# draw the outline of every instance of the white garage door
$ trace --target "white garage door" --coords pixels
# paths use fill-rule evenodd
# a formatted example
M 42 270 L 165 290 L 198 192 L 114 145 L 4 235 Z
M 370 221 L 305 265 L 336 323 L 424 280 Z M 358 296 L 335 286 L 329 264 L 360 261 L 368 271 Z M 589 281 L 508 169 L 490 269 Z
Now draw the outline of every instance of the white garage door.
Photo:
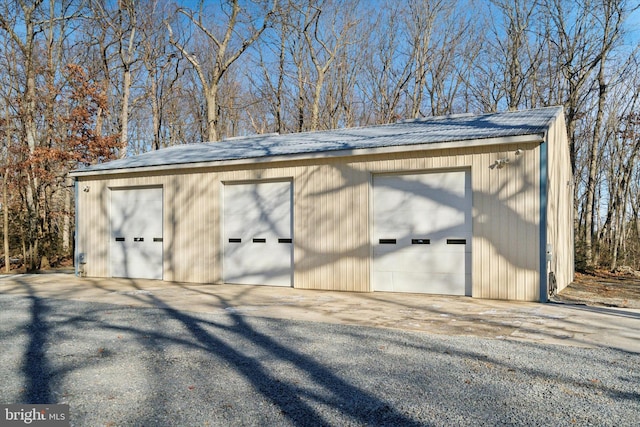
M 374 226 L 373 257 L 373 289 L 379 291 L 412 292 L 457 295 L 470 295 L 471 281 L 471 239 L 472 235 L 471 216 L 472 203 L 469 172 L 464 171 L 403 175 L 385 175 L 375 176 L 373 182 Z
M 223 232 L 224 244 L 223 279 L 225 283 L 284 286 L 291 286 L 293 269 L 292 220 L 291 208 L 292 196 L 290 182 L 265 182 L 261 183 L 224 184 Z
M 111 210 L 110 214 L 111 226 L 110 261 L 112 277 L 162 279 L 163 271 L 163 193 L 162 188 L 147 188 L 143 189 L 111 189 Z

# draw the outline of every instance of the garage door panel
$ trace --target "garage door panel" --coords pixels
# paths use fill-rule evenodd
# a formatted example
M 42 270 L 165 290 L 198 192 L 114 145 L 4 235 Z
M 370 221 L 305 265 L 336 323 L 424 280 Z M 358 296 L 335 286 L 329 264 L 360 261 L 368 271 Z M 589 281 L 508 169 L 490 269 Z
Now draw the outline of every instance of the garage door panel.
M 464 171 L 442 174 L 422 174 L 397 176 L 379 176 L 375 177 L 377 194 L 385 199 L 388 204 L 382 209 L 393 209 L 404 206 L 411 207 L 442 205 L 456 204 L 460 207 L 464 205 L 465 195 L 470 188 L 470 184 Z
M 110 211 L 111 232 L 110 255 L 111 275 L 114 277 L 162 279 L 163 271 L 163 195 L 162 188 L 141 188 L 136 189 L 111 189 L 111 207 Z
M 378 219 L 383 218 L 382 222 L 379 220 L 375 228 L 375 238 L 383 234 L 388 235 L 391 231 L 396 236 L 406 236 L 418 234 L 431 234 L 435 235 L 446 233 L 449 235 L 455 234 L 460 231 L 470 232 L 471 228 L 471 219 L 467 202 L 467 206 L 434 206 L 428 209 L 418 208 L 386 209 L 377 209 L 375 214 Z
M 231 184 L 225 186 L 225 200 L 223 213 L 225 220 L 224 225 L 229 234 L 252 236 L 268 233 L 288 237 L 290 236 L 291 209 L 290 200 L 290 183 L 262 183 L 260 184 Z
M 287 286 L 292 286 L 292 243 L 290 243 L 292 228 L 291 203 L 291 182 L 266 182 L 258 183 L 226 184 L 224 190 L 223 225 L 224 250 L 223 259 L 223 279 L 226 283 Z M 285 238 L 284 243 L 278 241 Z
M 466 275 L 461 273 L 459 274 L 449 274 L 431 273 L 427 279 L 423 274 L 411 272 L 393 272 L 393 279 L 394 287 L 393 291 L 398 292 L 421 292 L 416 289 L 421 289 L 428 288 L 430 293 L 448 295 L 465 295 L 465 289 Z
M 470 240 L 459 236 L 463 236 L 467 233 L 463 231 L 455 233 L 451 233 L 446 230 L 444 232 L 436 233 L 410 234 L 410 237 L 398 237 L 398 233 L 392 232 L 381 234 L 374 239 L 374 251 L 393 251 L 410 247 L 436 249 L 442 251 L 453 251 L 457 253 L 470 251 Z M 425 244 L 413 243 L 414 240 L 418 242 L 425 241 L 430 242 Z M 394 242 L 387 242 L 391 240 Z
M 145 208 L 144 218 L 140 217 L 140 223 L 136 224 L 143 231 L 143 235 L 151 237 L 151 242 L 153 242 L 153 238 L 158 238 L 162 237 L 162 230 L 163 226 L 162 221 L 163 204 L 162 199 L 162 194 L 160 191 L 159 200 L 147 201 L 143 201 Z M 150 218 L 154 218 L 154 220 L 150 220 Z
M 466 175 L 466 171 L 451 171 L 442 173 L 427 173 L 398 175 L 376 176 L 376 181 L 379 186 L 385 189 L 401 190 L 402 193 L 424 194 L 426 189 L 433 189 L 441 191 L 456 192 L 462 193 L 464 189 L 470 187 L 470 182 L 468 182 Z
M 444 214 L 403 215 L 400 211 L 396 217 L 381 224 L 377 227 L 374 233 L 374 239 L 385 238 L 414 238 L 414 236 L 422 236 L 434 239 L 441 238 L 445 238 L 461 234 L 465 235 L 469 233 L 471 229 L 471 224 L 465 221 L 465 218 L 461 215 L 448 213 Z M 402 221 L 403 218 L 410 221 Z
M 411 271 L 423 273 L 447 273 L 454 274 L 460 271 L 464 264 L 465 251 L 439 251 L 435 248 L 429 248 L 429 250 L 418 250 L 411 248 L 392 250 L 388 249 L 382 250 L 374 250 L 374 255 L 376 258 L 376 267 L 377 271 Z
M 372 286 L 374 290 L 379 291 L 383 291 L 394 292 L 394 287 L 393 272 L 389 271 L 377 271 L 372 277 Z
M 110 254 L 111 276 L 114 277 L 126 277 L 129 269 L 127 263 L 127 258 L 126 254 L 131 250 L 124 244 L 120 244 L 114 243 L 113 238 L 110 244 Z
M 464 290 L 469 279 L 468 275 L 460 274 L 453 275 L 449 274 L 441 274 L 433 273 L 427 279 L 421 273 L 401 272 L 377 272 L 373 279 L 373 285 L 376 291 L 389 292 L 399 292 L 424 293 L 416 289 L 427 287 L 431 290 L 428 293 L 448 295 L 466 295 Z
M 447 245 L 447 241 L 452 239 L 456 240 L 463 239 L 468 245 L 471 241 L 468 237 L 471 233 L 470 228 L 465 225 L 456 227 L 442 229 L 437 231 L 423 232 L 411 229 L 405 226 L 396 228 L 390 227 L 386 230 L 377 230 L 374 234 L 373 238 L 374 244 L 379 244 L 380 240 L 387 240 L 391 239 L 395 240 L 397 245 L 411 245 L 413 240 L 429 240 L 432 246 L 436 245 L 440 246 Z
M 291 278 L 291 264 L 290 259 L 291 253 L 289 248 L 282 244 L 261 244 L 250 242 L 245 245 L 239 246 L 232 251 L 227 250 L 225 254 L 225 283 L 284 286 L 290 286 Z M 265 256 L 268 252 L 269 256 Z
M 374 217 L 373 248 L 373 290 L 391 290 L 401 292 L 445 293 L 457 295 L 467 293 L 470 282 L 470 257 L 472 228 L 471 223 L 471 195 L 469 174 L 465 171 L 445 172 L 403 175 L 375 176 L 373 188 Z M 381 244 L 379 239 L 395 239 L 395 244 Z M 428 240 L 429 244 L 412 244 L 412 239 Z

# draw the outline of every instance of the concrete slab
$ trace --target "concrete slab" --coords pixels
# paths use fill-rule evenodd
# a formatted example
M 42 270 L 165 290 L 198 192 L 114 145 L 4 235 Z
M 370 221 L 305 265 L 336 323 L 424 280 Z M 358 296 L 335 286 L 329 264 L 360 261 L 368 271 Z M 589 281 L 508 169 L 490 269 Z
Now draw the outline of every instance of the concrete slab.
M 605 347 L 640 353 L 640 310 L 553 303 L 547 304 L 473 299 L 468 297 L 390 293 L 357 293 L 322 291 L 262 286 L 194 284 L 132 279 L 92 278 L 78 278 L 71 274 L 0 275 L 0 294 L 4 294 L 98 302 L 138 307 L 157 307 L 194 312 L 221 313 L 237 312 L 243 315 L 401 329 L 448 335 L 469 335 L 499 339 L 590 347 Z

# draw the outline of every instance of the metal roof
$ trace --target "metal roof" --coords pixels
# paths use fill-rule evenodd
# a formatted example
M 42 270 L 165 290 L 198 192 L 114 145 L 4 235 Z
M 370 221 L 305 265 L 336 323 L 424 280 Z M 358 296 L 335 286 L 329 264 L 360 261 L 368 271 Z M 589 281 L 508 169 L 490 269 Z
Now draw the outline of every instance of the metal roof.
M 358 150 L 389 147 L 398 147 L 425 144 L 434 144 L 458 141 L 477 140 L 529 135 L 543 134 L 555 118 L 562 113 L 562 107 L 548 107 L 538 109 L 477 115 L 456 115 L 410 120 L 391 124 L 323 131 L 287 134 L 283 135 L 269 134 L 224 140 L 220 142 L 198 143 L 175 146 L 138 155 L 78 169 L 71 175 L 95 172 L 128 169 L 161 167 L 249 159 L 256 159 L 280 156 L 326 153 L 349 150 L 356 154 Z

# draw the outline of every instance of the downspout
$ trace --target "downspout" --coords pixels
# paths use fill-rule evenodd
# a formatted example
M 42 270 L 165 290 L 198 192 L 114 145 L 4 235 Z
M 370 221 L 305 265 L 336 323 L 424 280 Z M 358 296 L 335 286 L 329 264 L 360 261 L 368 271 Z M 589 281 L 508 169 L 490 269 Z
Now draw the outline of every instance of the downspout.
M 540 302 L 548 302 L 548 289 L 547 256 L 548 249 L 547 246 L 547 221 L 548 187 L 548 132 L 547 132 L 540 146 L 540 219 L 539 223 L 540 243 L 539 251 L 540 279 L 540 293 L 539 298 Z
M 74 183 L 75 224 L 74 225 L 74 264 L 75 276 L 78 277 L 80 276 L 79 267 L 79 245 L 78 241 L 79 217 L 79 191 L 78 193 L 79 183 L 77 177 L 73 177 Z

